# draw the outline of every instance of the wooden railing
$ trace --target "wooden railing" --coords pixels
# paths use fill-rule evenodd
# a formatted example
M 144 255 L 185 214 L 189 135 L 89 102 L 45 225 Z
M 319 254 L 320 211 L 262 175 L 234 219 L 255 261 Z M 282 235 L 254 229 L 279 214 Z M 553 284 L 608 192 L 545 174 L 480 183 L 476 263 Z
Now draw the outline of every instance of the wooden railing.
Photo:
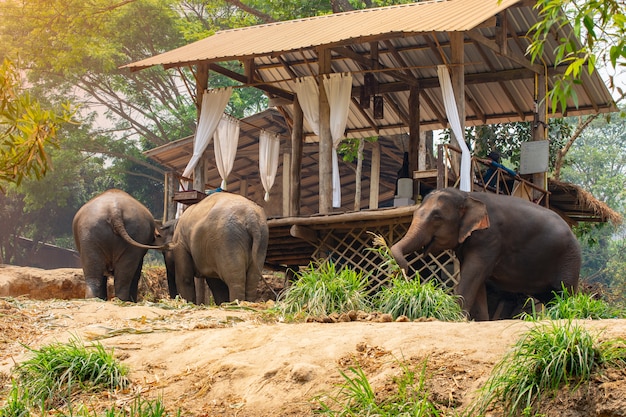
M 483 174 L 490 165 L 489 160 L 476 157 L 471 157 L 471 172 L 470 172 L 473 191 L 480 191 L 517 196 L 547 207 L 549 206 L 549 192 L 537 186 L 518 174 L 514 175 L 499 167 L 495 167 L 492 175 L 488 178 L 484 178 Z M 457 161 L 460 161 L 461 150 L 449 144 L 438 145 L 437 176 L 437 188 L 454 187 L 458 188 L 460 183 L 459 165 Z

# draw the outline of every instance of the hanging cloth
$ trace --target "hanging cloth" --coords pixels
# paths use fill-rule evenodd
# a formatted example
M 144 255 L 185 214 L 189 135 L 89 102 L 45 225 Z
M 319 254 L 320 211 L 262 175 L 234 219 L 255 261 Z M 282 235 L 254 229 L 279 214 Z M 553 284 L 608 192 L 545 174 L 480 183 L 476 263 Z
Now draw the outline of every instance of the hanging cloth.
M 259 168 L 261 181 L 265 191 L 264 200 L 269 202 L 269 193 L 274 183 L 278 166 L 280 141 L 278 134 L 273 134 L 264 130 L 261 130 L 259 141 Z
M 319 136 L 319 92 L 317 83 L 314 76 L 309 76 L 296 79 L 295 90 L 306 121 L 316 136 Z
M 471 191 L 471 181 L 470 177 L 471 169 L 471 159 L 469 150 L 465 141 L 456 104 L 454 93 L 448 69 L 445 65 L 438 65 L 437 70 L 440 84 L 442 92 L 444 105 L 449 123 L 452 130 L 462 151 L 461 159 L 460 178 L 460 184 L 459 188 L 463 191 Z
M 329 74 L 322 79 L 329 103 L 330 111 L 330 127 L 333 144 L 332 162 L 333 170 L 333 207 L 341 207 L 341 193 L 337 154 L 336 149 L 343 138 L 348 115 L 351 95 L 352 81 L 352 74 Z M 315 134 L 319 137 L 319 92 L 315 77 L 309 76 L 297 79 L 295 90 L 305 118 L 308 124 Z
M 183 177 L 189 178 L 210 142 L 232 93 L 232 88 L 228 87 L 211 90 L 206 90 L 203 94 L 201 110 L 198 125 L 195 132 L 193 154 L 183 173 Z
M 214 134 L 214 150 L 217 168 L 222 180 L 220 188 L 227 191 L 227 179 L 233 167 L 237 149 L 240 130 L 239 120 L 229 116 L 223 115 L 217 128 Z
M 343 138 L 348 117 L 352 86 L 352 75 L 348 73 L 342 74 L 335 73 L 326 75 L 323 79 L 323 83 L 330 107 L 330 129 L 333 142 L 332 164 L 333 203 L 333 207 L 337 208 L 341 206 L 341 187 L 338 162 L 337 148 Z

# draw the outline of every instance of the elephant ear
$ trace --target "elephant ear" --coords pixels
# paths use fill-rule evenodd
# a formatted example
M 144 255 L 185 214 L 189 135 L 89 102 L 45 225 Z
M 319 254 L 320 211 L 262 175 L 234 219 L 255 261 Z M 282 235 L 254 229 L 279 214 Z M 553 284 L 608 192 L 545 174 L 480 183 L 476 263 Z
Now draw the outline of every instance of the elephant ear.
M 462 212 L 461 217 L 461 223 L 459 231 L 459 243 L 463 243 L 471 234 L 473 231 L 488 228 L 490 224 L 486 206 L 483 202 L 471 197 L 467 197 L 465 200 L 464 205 L 461 209 Z

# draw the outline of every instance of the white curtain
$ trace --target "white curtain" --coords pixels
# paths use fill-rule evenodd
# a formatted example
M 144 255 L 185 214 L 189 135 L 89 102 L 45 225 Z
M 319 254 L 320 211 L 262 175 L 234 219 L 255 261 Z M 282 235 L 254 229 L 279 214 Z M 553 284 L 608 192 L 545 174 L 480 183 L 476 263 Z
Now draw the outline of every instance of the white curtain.
M 439 65 L 437 69 L 438 71 L 439 82 L 442 90 L 443 99 L 446 112 L 449 123 L 452 130 L 462 151 L 460 174 L 460 189 L 463 191 L 471 191 L 471 180 L 470 176 L 471 170 L 471 158 L 469 150 L 465 141 L 463 132 L 461 126 L 460 120 L 449 73 L 446 65 Z
M 352 83 L 352 78 L 351 74 L 329 74 L 323 78 L 323 83 L 329 103 L 330 111 L 330 126 L 333 145 L 332 163 L 333 167 L 333 207 L 341 207 L 341 191 L 338 164 L 338 160 L 336 149 L 343 138 L 349 111 Z M 305 118 L 307 122 L 315 134 L 319 136 L 319 92 L 317 83 L 314 76 L 310 76 L 297 79 L 295 90 Z
M 352 75 L 348 73 L 344 74 L 330 74 L 324 77 L 323 82 L 326 94 L 329 100 L 330 112 L 330 125 L 331 135 L 333 142 L 333 151 L 332 158 L 333 168 L 332 172 L 333 196 L 333 207 L 341 207 L 341 188 L 338 163 L 337 148 L 343 138 L 347 121 L 351 96 L 352 82 Z
M 279 136 L 261 129 L 259 140 L 259 168 L 262 185 L 265 191 L 264 200 L 269 202 L 269 193 L 274 183 L 278 166 L 279 154 L 279 147 L 280 143 Z
M 308 76 L 296 79 L 295 91 L 298 97 L 298 100 L 302 109 L 304 117 L 315 135 L 319 136 L 319 92 L 317 82 L 314 76 Z
M 237 149 L 240 129 L 239 120 L 229 116 L 224 115 L 221 119 L 219 124 L 214 134 L 214 149 L 217 169 L 222 179 L 221 190 L 227 190 L 227 179 L 232 169 Z
M 211 90 L 206 90 L 203 94 L 200 116 L 194 139 L 194 148 L 192 157 L 188 163 L 183 173 L 183 177 L 189 178 L 208 145 L 211 141 L 214 132 L 218 124 L 232 93 L 232 87 Z

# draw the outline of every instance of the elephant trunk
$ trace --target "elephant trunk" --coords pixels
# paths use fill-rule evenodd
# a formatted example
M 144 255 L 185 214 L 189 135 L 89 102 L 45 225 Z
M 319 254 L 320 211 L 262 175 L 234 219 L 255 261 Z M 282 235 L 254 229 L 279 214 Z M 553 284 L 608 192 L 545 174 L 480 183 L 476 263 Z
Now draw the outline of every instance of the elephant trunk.
M 398 264 L 408 275 L 409 271 L 409 266 L 407 261 L 405 255 L 419 250 L 426 246 L 430 247 L 430 243 L 427 239 L 427 235 L 419 223 L 416 222 L 417 217 L 415 217 L 412 222 L 410 227 L 404 237 L 390 248 L 391 253 Z

